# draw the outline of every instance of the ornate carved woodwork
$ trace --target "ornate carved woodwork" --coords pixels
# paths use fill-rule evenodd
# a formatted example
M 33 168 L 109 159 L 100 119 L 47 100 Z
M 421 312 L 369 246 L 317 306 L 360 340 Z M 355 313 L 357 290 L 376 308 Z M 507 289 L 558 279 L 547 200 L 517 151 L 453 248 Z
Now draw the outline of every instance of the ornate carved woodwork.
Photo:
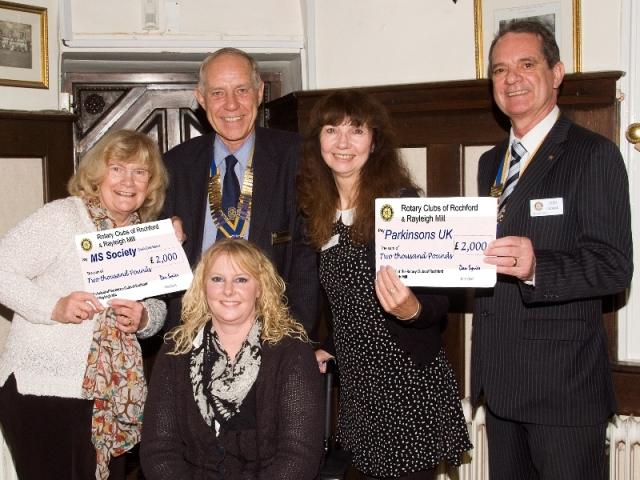
M 134 129 L 146 133 L 157 141 L 163 153 L 176 145 L 196 136 L 210 132 L 211 128 L 204 113 L 195 100 L 194 93 L 198 80 L 197 73 L 129 73 L 125 74 L 101 73 L 67 73 L 63 89 L 72 95 L 74 112 L 78 115 L 74 130 L 76 161 L 110 130 L 125 128 Z M 264 101 L 276 98 L 280 95 L 280 73 L 267 73 L 262 76 L 265 83 Z M 268 113 L 265 109 L 261 108 L 258 119 L 260 124 L 264 124 Z

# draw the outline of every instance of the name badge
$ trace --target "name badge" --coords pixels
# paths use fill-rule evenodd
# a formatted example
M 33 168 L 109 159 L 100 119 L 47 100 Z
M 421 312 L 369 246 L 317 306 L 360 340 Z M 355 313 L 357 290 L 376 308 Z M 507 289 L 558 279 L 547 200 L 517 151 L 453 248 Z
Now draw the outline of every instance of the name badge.
M 339 234 L 337 234 L 332 236 L 326 244 L 321 247 L 321 251 L 324 251 L 337 245 L 338 245 L 339 241 Z
M 563 215 L 563 198 L 534 199 L 530 200 L 530 216 L 533 217 L 557 215 Z
M 272 232 L 271 237 L 271 241 L 272 245 L 276 245 L 282 243 L 290 242 L 292 239 L 292 237 L 289 231 L 279 231 L 277 232 Z

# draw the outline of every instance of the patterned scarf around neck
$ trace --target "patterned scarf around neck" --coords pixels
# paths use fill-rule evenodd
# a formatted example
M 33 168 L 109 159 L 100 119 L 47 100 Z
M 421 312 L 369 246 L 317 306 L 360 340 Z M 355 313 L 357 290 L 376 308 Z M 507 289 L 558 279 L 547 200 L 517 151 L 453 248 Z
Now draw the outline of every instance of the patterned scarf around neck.
M 83 198 L 84 203 L 92 220 L 98 231 L 112 229 L 117 227 L 116 222 L 113 220 L 108 211 L 102 204 L 98 198 Z M 140 217 L 137 211 L 130 214 L 125 224 L 130 225 L 142 223 Z
M 258 319 L 254 324 L 236 356 L 233 363 L 220 344 L 217 335 L 213 330 L 210 321 L 205 325 L 202 338 L 202 343 L 192 351 L 190 361 L 190 375 L 194 397 L 203 418 L 209 426 L 215 429 L 216 435 L 220 434 L 221 427 L 240 411 L 243 402 L 256 380 L 261 362 L 261 346 L 260 341 L 261 323 Z
M 105 480 L 109 475 L 108 465 L 111 458 L 121 455 L 140 442 L 144 403 L 147 395 L 147 388 L 144 376 L 142 354 L 135 334 L 123 332 L 117 328 L 115 312 L 109 308 L 97 315 L 82 388 L 82 397 L 94 401 L 92 420 L 92 442 L 96 450 L 96 479 Z M 115 223 L 98 199 L 83 199 L 91 218 L 98 230 L 115 228 Z M 129 216 L 128 224 L 137 224 L 141 221 L 138 213 L 134 212 Z

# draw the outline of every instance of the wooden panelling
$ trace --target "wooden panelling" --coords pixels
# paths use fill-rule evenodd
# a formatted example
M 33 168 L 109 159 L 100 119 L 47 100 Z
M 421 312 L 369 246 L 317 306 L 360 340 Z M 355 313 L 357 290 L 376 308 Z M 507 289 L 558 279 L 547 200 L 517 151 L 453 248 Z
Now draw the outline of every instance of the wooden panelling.
M 429 197 L 460 196 L 464 194 L 462 186 L 463 174 L 463 170 L 461 162 L 461 145 L 453 143 L 448 144 L 427 144 L 427 192 Z
M 640 369 L 637 364 L 633 364 L 622 362 L 617 362 L 612 365 L 614 385 L 618 402 L 618 414 L 640 416 Z
M 483 79 L 474 80 L 386 86 L 366 87 L 360 89 L 370 93 L 384 103 L 392 116 L 401 147 L 422 146 L 429 144 L 491 145 L 503 139 L 507 133 L 509 125 L 508 119 L 493 104 L 490 81 Z M 571 74 L 566 76 L 562 86 L 559 101 L 562 111 L 577 122 L 612 139 L 617 138 L 618 108 L 616 96 L 616 82 L 622 72 L 600 72 L 585 74 Z M 295 92 L 268 103 L 269 127 L 303 132 L 309 112 L 318 99 L 333 90 L 319 90 L 315 91 Z
M 70 114 L 55 112 L 32 112 L 0 111 L 0 156 L 16 158 L 43 158 L 44 183 L 44 201 L 47 202 L 67 196 L 66 184 L 73 173 L 74 164 L 73 159 L 73 135 L 72 131 L 74 116 Z

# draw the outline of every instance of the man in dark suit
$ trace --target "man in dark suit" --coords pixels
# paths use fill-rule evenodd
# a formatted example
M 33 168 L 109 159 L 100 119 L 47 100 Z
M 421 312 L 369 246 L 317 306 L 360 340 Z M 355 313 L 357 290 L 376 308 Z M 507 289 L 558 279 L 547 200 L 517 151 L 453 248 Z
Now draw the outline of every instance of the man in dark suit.
M 213 129 L 213 133 L 192 139 L 174 148 L 164 155 L 170 179 L 164 211 L 165 216 L 181 218 L 186 236 L 185 251 L 193 267 L 203 252 L 218 239 L 229 237 L 244 237 L 258 245 L 271 259 L 287 284 L 287 296 L 293 315 L 311 334 L 316 320 L 319 288 L 316 253 L 304 242 L 301 219 L 297 212 L 295 193 L 295 181 L 300 153 L 300 139 L 297 134 L 255 127 L 258 108 L 263 98 L 264 85 L 260 77 L 255 60 L 243 51 L 227 47 L 208 56 L 200 66 L 200 79 L 195 95 Z M 166 328 L 171 328 L 179 323 L 180 299 L 171 299 Z
M 510 138 L 480 157 L 478 180 L 479 194 L 499 197 L 498 238 L 485 250 L 486 262 L 497 266 L 498 280 L 495 288 L 477 291 L 474 310 L 472 356 L 472 395 L 475 403 L 484 392 L 489 446 L 489 468 L 492 479 L 603 479 L 605 470 L 605 435 L 607 420 L 616 410 L 604 328 L 601 321 L 603 296 L 617 293 L 628 287 L 633 273 L 627 172 L 618 149 L 612 142 L 571 122 L 561 114 L 556 104 L 564 69 L 553 34 L 537 22 L 515 21 L 503 27 L 492 44 L 489 58 L 495 103 L 511 120 Z

